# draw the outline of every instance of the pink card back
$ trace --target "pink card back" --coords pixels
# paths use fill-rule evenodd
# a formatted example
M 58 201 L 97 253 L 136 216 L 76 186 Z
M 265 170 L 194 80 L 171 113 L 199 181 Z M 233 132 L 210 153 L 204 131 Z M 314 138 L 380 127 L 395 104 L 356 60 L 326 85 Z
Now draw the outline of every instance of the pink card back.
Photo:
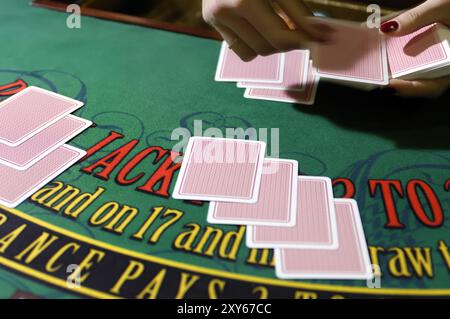
M 289 249 L 279 249 L 276 253 L 276 260 L 277 274 L 282 278 L 303 278 L 326 279 L 368 279 L 372 277 L 371 265 L 367 247 L 357 205 L 355 201 L 342 199 L 335 202 L 339 243 L 339 247 L 335 250 Z
M 0 180 L 0 203 L 9 207 L 14 207 L 31 195 L 37 190 L 75 163 L 79 159 L 84 156 L 86 152 L 70 146 L 64 145 L 55 150 L 26 170 L 20 171 L 5 165 L 0 164 L 0 176 L 3 176 Z
M 256 202 L 258 196 L 265 150 L 265 143 L 245 140 L 194 137 L 190 139 L 174 191 L 173 197 L 183 199 L 224 201 L 235 202 Z
M 280 83 L 283 77 L 284 58 L 284 54 L 276 54 L 265 57 L 259 56 L 249 62 L 242 61 L 232 50 L 227 47 L 226 43 L 223 43 L 216 73 L 216 81 L 247 81 L 270 82 L 275 82 Z
M 314 68 L 312 67 L 312 63 L 310 63 L 306 85 L 303 91 L 280 90 L 257 88 L 247 88 L 244 96 L 247 98 L 254 99 L 268 100 L 291 103 L 305 104 L 310 105 L 314 103 L 318 82 L 319 84 L 319 78 L 320 77 L 316 76 Z
M 410 71 L 430 65 L 434 63 L 447 60 L 449 58 L 437 32 L 437 25 L 432 25 L 423 28 L 415 32 L 405 36 L 399 37 L 387 37 L 387 48 L 389 65 L 391 72 L 394 77 L 400 74 L 404 74 Z
M 333 41 L 328 44 L 319 44 L 316 49 L 314 59 L 319 75 L 325 77 L 330 76 L 336 78 L 345 78 L 358 81 L 367 81 L 384 82 L 387 76 L 387 62 L 383 60 L 384 48 L 383 40 L 376 29 L 369 29 L 356 25 L 329 20 L 320 22 L 329 24 L 336 32 L 333 33 Z
M 309 51 L 305 50 L 295 50 L 286 53 L 284 66 L 283 81 L 280 83 L 269 83 L 247 82 L 240 82 L 238 86 L 241 87 L 252 87 L 257 88 L 257 87 L 270 89 L 288 89 L 292 91 L 301 91 L 305 89 L 306 85 L 307 75 L 309 64 Z
M 298 184 L 297 191 L 297 213 L 296 224 L 290 227 L 253 226 L 248 228 L 248 238 L 247 242 L 249 247 L 262 248 L 288 247 L 309 248 L 321 248 L 332 249 L 337 247 L 338 243 L 337 236 L 336 221 L 331 182 L 329 178 L 299 176 L 297 180 Z
M 298 164 L 296 161 L 286 160 L 265 159 L 264 163 L 258 202 L 254 204 L 232 203 L 219 202 L 211 203 L 208 215 L 208 222 L 212 223 L 242 225 L 270 224 L 287 226 L 295 224 L 295 216 L 297 199 L 292 196 L 296 193 L 297 184 Z
M 16 147 L 12 147 L 4 144 L 0 144 L 0 163 L 12 166 L 13 168 L 20 169 L 25 169 L 33 164 L 51 151 L 60 146 L 89 127 L 92 123 L 90 121 L 76 117 L 72 115 L 67 115 L 66 117 L 54 123 L 44 130 L 39 132 L 34 136 Z
M 12 146 L 16 146 L 33 136 L 50 125 L 83 105 L 81 102 L 35 87 L 29 87 L 0 103 L 0 142 Z

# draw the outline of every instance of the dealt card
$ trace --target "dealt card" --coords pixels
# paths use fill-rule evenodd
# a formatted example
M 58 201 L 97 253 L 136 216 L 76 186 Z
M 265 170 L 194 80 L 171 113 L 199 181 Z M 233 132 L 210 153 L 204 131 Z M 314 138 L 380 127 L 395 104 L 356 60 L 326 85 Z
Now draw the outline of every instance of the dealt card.
M 69 168 L 85 155 L 85 151 L 76 148 L 68 145 L 63 145 L 55 150 L 26 170 L 16 170 L 6 165 L 0 164 L 0 176 L 3 176 L 0 180 L 0 204 L 10 208 L 14 208 L 30 196 L 57 176 Z
M 54 123 L 44 130 L 40 132 L 16 147 L 12 147 L 5 144 L 0 144 L 0 163 L 11 167 L 18 170 L 25 170 L 34 164 L 60 146 L 76 136 L 91 126 L 93 122 L 71 115 L 67 115 L 66 117 Z
M 297 179 L 297 199 L 296 224 L 290 227 L 256 226 L 248 226 L 246 235 L 247 246 L 251 248 L 286 248 L 309 249 L 336 249 L 338 246 L 338 239 L 335 208 L 332 189 L 331 180 L 325 177 L 317 177 L 299 176 Z
M 257 203 L 266 147 L 265 142 L 247 140 L 201 137 L 191 137 L 188 143 L 173 194 L 174 198 L 180 199 L 248 203 Z
M 370 29 L 358 23 L 329 19 L 314 18 L 310 20 L 316 23 L 325 24 L 334 30 L 331 41 L 327 43 L 316 44 L 312 50 L 312 57 L 319 76 L 324 79 L 331 79 L 343 81 L 360 82 L 381 85 L 387 85 L 389 80 L 388 66 L 385 39 L 377 29 Z
M 309 61 L 309 50 L 296 50 L 285 53 L 284 73 L 283 80 L 281 83 L 246 82 L 238 82 L 237 86 L 241 88 L 258 88 L 280 90 L 301 91 L 305 90 L 308 77 Z
M 283 79 L 284 64 L 285 56 L 283 53 L 275 54 L 265 57 L 259 56 L 249 62 L 242 61 L 228 46 L 224 41 L 220 52 L 215 79 L 216 81 L 233 82 L 245 81 L 254 82 L 262 82 L 281 83 Z
M 14 95 L 6 100 L 0 103 L 0 142 L 9 146 L 15 146 L 19 145 L 57 121 L 81 107 L 83 103 L 67 97 L 39 88 L 31 86 Z
M 315 70 L 312 66 L 312 61 L 310 64 L 306 85 L 304 91 L 297 91 L 285 90 L 271 89 L 251 88 L 247 88 L 244 94 L 244 98 L 255 99 L 273 101 L 280 102 L 301 104 L 310 105 L 314 104 L 317 88 L 320 79 Z
M 210 203 L 207 220 L 209 223 L 218 224 L 247 225 L 268 225 L 284 227 L 294 225 L 296 220 L 297 202 L 297 185 L 298 165 L 297 161 L 280 159 L 265 159 L 262 173 L 260 191 L 258 202 L 254 204 L 215 202 Z
M 367 245 L 359 212 L 357 204 L 354 200 L 346 199 L 335 199 L 337 223 L 339 242 L 339 246 L 336 250 L 293 249 L 289 248 L 275 249 L 275 267 L 277 277 L 287 279 L 373 279 L 373 273 Z
M 450 37 L 450 32 L 448 28 L 440 24 L 435 24 L 425 27 L 405 36 L 399 37 L 387 37 L 387 51 L 390 70 L 393 78 L 413 79 L 414 78 L 425 78 L 420 74 L 432 69 L 437 70 L 442 67 L 447 67 L 450 63 L 450 49 L 449 45 Z M 433 74 L 428 74 L 426 78 L 430 78 Z M 436 77 L 445 75 L 437 74 Z

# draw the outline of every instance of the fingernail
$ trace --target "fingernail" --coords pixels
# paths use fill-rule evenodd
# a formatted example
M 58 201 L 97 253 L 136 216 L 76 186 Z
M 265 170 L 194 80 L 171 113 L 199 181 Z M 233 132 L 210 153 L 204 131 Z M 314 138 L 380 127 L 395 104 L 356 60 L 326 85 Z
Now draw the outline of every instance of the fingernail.
M 393 32 L 397 30 L 398 30 L 399 26 L 398 22 L 394 21 L 389 21 L 384 23 L 383 23 L 380 28 L 382 32 L 387 33 Z

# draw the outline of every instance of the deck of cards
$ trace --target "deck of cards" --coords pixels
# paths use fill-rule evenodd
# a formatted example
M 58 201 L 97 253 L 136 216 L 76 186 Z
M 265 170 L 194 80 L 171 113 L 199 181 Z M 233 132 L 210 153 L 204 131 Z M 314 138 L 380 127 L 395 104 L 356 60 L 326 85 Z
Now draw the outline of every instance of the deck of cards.
M 450 74 L 450 29 L 440 24 L 433 24 L 403 37 L 387 37 L 377 29 L 371 29 L 358 23 L 333 19 L 311 18 L 312 23 L 319 23 L 333 29 L 332 40 L 328 43 L 318 43 L 311 45 L 310 50 L 297 50 L 286 53 L 280 53 L 265 57 L 258 57 L 249 62 L 243 62 L 224 42 L 221 48 L 215 78 L 218 82 L 237 82 L 238 88 L 245 88 L 244 97 L 248 98 L 310 105 L 314 102 L 319 79 L 359 89 L 368 90 L 388 85 L 390 79 L 395 78 L 410 80 L 415 79 L 426 79 L 442 77 Z
M 246 243 L 249 248 L 265 248 L 274 249 L 276 275 L 280 278 L 307 279 L 370 279 L 374 276 L 357 204 L 353 199 L 334 199 L 331 180 L 326 177 L 298 176 L 298 162 L 294 160 L 269 158 L 265 157 L 266 147 L 265 142 L 234 139 L 199 137 L 192 137 L 188 143 L 173 194 L 176 199 L 210 201 L 207 222 L 215 224 L 238 225 L 247 225 Z
M 82 102 L 36 87 L 29 87 L 25 89 L 0 103 L 0 177 L 0 204 L 10 208 L 14 208 L 43 186 L 70 167 L 85 155 L 86 151 L 64 144 L 91 126 L 92 122 L 69 114 L 83 106 Z

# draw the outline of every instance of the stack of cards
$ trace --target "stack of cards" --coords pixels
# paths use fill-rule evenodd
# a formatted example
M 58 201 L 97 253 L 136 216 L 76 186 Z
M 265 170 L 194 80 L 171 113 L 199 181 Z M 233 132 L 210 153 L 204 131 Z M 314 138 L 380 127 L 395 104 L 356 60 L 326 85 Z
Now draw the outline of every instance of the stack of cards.
M 392 78 L 411 79 L 425 79 L 442 77 L 450 74 L 450 29 L 440 24 L 435 24 L 423 28 L 411 34 L 402 37 L 394 38 L 386 38 L 389 65 Z
M 252 99 L 259 99 L 284 102 L 305 104 L 310 105 L 314 103 L 316 91 L 319 79 L 311 63 L 309 50 L 297 50 L 286 53 L 281 53 L 265 57 L 258 57 L 250 62 L 243 62 L 224 42 L 222 45 L 215 77 L 216 81 L 229 82 L 237 82 L 237 86 L 245 89 L 244 97 Z
M 359 24 L 330 19 L 315 19 L 335 30 L 331 44 L 323 44 L 315 45 L 312 49 L 314 63 L 321 78 L 356 87 L 369 89 L 388 84 L 390 78 L 413 79 L 436 78 L 450 74 L 450 51 L 449 47 L 450 33 L 448 28 L 439 24 L 430 25 L 408 35 L 400 37 L 385 36 L 376 29 L 370 29 Z
M 324 79 L 328 81 L 360 89 L 368 90 L 387 85 L 391 78 L 410 79 L 425 79 L 442 77 L 450 74 L 450 30 L 443 25 L 435 24 L 423 28 L 411 34 L 400 37 L 387 37 L 376 29 L 371 29 L 354 22 L 320 18 L 311 18 L 311 22 L 325 25 L 334 30 L 331 40 L 327 43 L 314 43 L 309 50 L 300 50 L 263 57 L 259 57 L 247 63 L 243 62 L 223 42 L 216 72 L 216 81 L 238 81 L 238 87 L 246 88 L 244 96 L 250 98 L 304 104 L 313 104 L 319 79 Z
M 331 180 L 325 177 L 298 176 L 298 162 L 293 160 L 265 158 L 265 143 L 256 141 L 194 137 L 188 143 L 174 191 L 173 198 L 210 201 L 207 219 L 210 223 L 220 224 L 247 225 L 246 241 L 248 247 L 275 249 L 275 264 L 277 277 L 284 278 L 370 279 L 373 275 L 367 247 L 356 201 L 345 199 L 334 199 Z
M 18 205 L 51 180 L 66 170 L 86 154 L 83 150 L 64 144 L 91 126 L 92 122 L 69 114 L 82 107 L 83 103 L 55 93 L 36 87 L 29 87 L 0 103 L 0 177 L 0 204 L 12 208 Z

